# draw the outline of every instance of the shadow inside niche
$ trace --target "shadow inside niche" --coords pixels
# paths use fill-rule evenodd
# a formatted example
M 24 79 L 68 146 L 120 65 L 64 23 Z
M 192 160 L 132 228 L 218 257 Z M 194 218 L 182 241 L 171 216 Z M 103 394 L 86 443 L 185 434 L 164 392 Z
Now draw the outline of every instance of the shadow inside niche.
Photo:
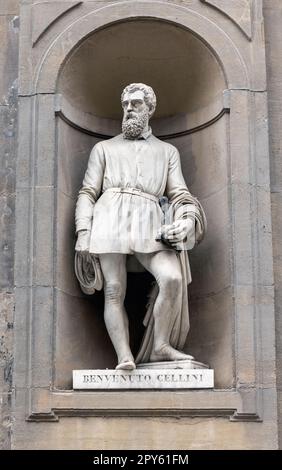
M 143 319 L 146 312 L 146 306 L 148 302 L 149 295 L 154 278 L 151 274 L 147 272 L 141 273 L 128 273 L 127 280 L 127 289 L 125 301 L 125 307 L 128 315 L 130 336 L 130 345 L 133 355 L 136 356 L 140 347 L 142 339 L 144 334 L 145 328 L 143 324 Z

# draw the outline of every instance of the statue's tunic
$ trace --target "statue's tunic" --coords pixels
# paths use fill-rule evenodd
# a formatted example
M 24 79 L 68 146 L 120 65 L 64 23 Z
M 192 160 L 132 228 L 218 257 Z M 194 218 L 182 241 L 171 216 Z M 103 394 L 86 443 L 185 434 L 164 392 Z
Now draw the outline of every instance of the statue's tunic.
M 163 215 L 158 199 L 165 194 L 172 201 L 181 195 L 190 194 L 185 183 L 181 169 L 179 153 L 175 147 L 156 138 L 150 130 L 139 139 L 135 140 L 125 139 L 122 134 L 95 145 L 90 156 L 88 166 L 79 195 L 76 212 L 76 230 L 91 230 L 91 234 L 89 252 L 94 254 L 109 253 L 123 253 L 131 254 L 135 252 L 148 253 L 170 249 L 167 245 L 155 240 L 158 232 L 163 222 Z M 193 216 L 196 208 L 191 203 L 189 213 Z

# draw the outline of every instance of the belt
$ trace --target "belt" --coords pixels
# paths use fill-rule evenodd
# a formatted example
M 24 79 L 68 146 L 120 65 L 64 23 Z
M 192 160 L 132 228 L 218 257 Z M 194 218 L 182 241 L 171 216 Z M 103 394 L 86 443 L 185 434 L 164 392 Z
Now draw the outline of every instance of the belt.
M 104 192 L 106 192 L 110 191 L 116 193 L 123 193 L 127 194 L 134 195 L 148 199 L 154 202 L 159 203 L 159 199 L 158 197 L 148 193 L 142 191 L 136 188 L 127 187 L 123 188 L 117 187 L 113 187 L 105 190 Z

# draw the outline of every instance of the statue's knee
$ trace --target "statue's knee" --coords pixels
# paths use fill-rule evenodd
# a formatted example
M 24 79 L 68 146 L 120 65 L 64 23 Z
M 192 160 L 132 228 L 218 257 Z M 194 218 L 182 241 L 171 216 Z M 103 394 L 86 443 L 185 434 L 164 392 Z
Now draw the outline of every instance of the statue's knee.
M 105 299 L 107 302 L 116 303 L 122 303 L 124 299 L 124 289 L 121 283 L 120 282 L 116 282 L 112 281 L 114 282 L 106 282 L 104 288 Z
M 175 271 L 171 271 L 173 272 L 168 272 L 163 275 L 160 280 L 160 288 L 162 288 L 168 291 L 174 292 L 177 291 L 181 288 L 182 280 L 181 272 Z

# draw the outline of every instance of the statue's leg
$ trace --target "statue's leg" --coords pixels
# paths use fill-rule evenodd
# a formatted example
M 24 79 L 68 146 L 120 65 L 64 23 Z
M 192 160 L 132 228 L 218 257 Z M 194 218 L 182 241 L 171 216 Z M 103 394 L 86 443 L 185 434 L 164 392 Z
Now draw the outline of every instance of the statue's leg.
M 127 277 L 126 268 L 126 255 L 111 253 L 109 254 L 100 254 L 99 257 L 104 279 L 104 286 L 105 302 L 104 317 L 107 330 L 116 352 L 118 359 L 117 369 L 135 369 L 134 359 L 129 346 L 129 339 L 128 318 L 124 306 L 124 301 L 126 290 L 126 281 Z
M 161 361 L 184 360 L 194 359 L 193 357 L 175 349 L 170 344 L 170 338 L 176 315 L 181 311 L 182 293 L 182 275 L 179 261 L 174 251 L 161 251 L 159 252 L 146 254 L 142 253 L 136 253 L 136 256 L 141 263 L 155 278 L 159 287 L 159 293 L 155 302 L 153 313 L 154 319 L 154 338 L 153 349 L 151 354 L 150 361 Z

